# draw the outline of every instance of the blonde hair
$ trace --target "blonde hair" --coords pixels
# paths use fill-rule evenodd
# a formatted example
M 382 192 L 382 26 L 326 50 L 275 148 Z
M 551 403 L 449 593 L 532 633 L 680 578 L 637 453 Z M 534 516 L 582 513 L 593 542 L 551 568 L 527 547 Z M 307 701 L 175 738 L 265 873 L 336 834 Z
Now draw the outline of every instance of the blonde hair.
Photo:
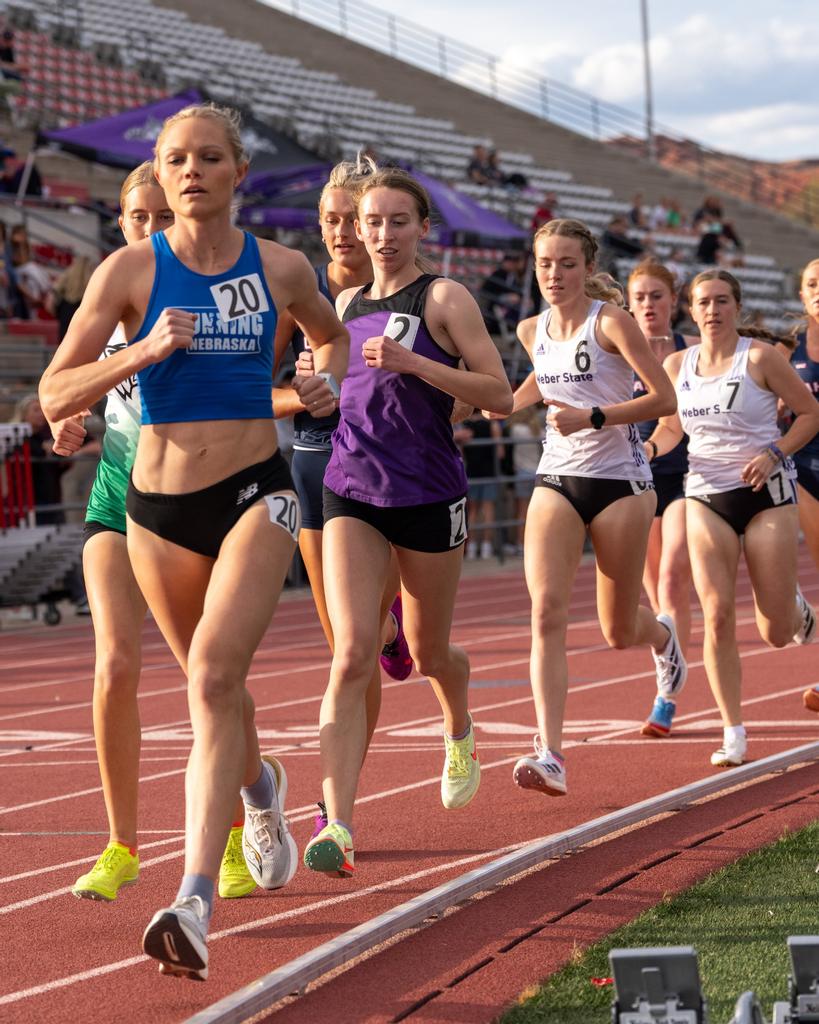
M 145 161 L 129 173 L 123 182 L 120 193 L 120 209 L 124 212 L 125 200 L 130 192 L 139 187 L 148 186 L 161 187 L 155 176 L 153 162 L 151 161 Z
M 791 335 L 789 347 L 794 348 L 796 347 L 798 335 L 803 332 L 807 331 L 811 318 L 810 314 L 805 308 L 801 315 L 796 315 L 796 321 L 791 329 Z M 803 286 L 804 278 L 810 268 L 819 264 L 819 257 L 809 261 L 802 270 L 799 276 L 800 288 L 800 293 Z
M 639 262 L 631 272 L 628 278 L 627 287 L 630 288 L 633 282 L 641 277 L 652 277 L 661 281 L 668 288 L 672 298 L 678 294 L 679 288 L 674 275 L 665 265 L 650 257 Z
M 241 139 L 241 118 L 239 113 L 232 108 L 211 103 L 189 105 L 167 118 L 164 122 L 155 143 L 154 150 L 155 158 L 157 158 L 164 137 L 171 128 L 182 121 L 195 117 L 206 118 L 217 122 L 222 128 L 237 165 L 247 162 L 248 158 Z
M 587 226 L 579 220 L 567 218 L 560 218 L 548 222 L 539 228 L 533 237 L 533 251 L 539 239 L 547 237 L 563 237 L 575 239 L 580 245 L 585 264 L 590 268 L 594 267 L 599 248 L 597 240 Z M 623 307 L 625 303 L 622 288 L 610 274 L 599 273 L 587 276 L 584 286 L 585 293 L 589 298 L 597 299 Z
M 58 278 L 53 287 L 54 293 L 61 299 L 73 305 L 80 302 L 94 269 L 94 265 L 88 257 L 84 255 L 75 256 L 70 266 Z
M 327 181 L 323 187 L 319 199 L 318 208 L 320 217 L 322 215 L 324 204 L 330 191 L 337 189 L 341 189 L 349 193 L 356 205 L 356 193 L 363 180 L 377 170 L 377 166 L 371 157 L 359 153 L 356 161 L 342 161 L 336 164 L 331 170 Z

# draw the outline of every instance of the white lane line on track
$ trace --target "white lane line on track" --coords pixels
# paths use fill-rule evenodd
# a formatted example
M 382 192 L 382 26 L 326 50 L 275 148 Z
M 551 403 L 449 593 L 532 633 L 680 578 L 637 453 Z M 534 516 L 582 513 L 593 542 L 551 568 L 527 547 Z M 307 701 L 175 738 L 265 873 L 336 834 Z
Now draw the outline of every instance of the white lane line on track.
M 592 744 L 633 745 L 644 746 L 648 741 L 644 738 L 633 737 L 626 740 L 618 739 L 633 732 L 633 728 L 613 730 L 602 735 L 592 737 L 587 740 L 568 740 L 564 745 L 565 749 L 587 747 Z M 429 786 L 437 786 L 441 778 L 437 775 L 431 777 L 356 798 L 357 805 L 384 799 Z M 70 887 L 44 893 L 26 900 L 0 908 L 0 915 L 19 909 L 23 909 L 70 892 Z M 744 701 L 743 706 L 759 703 L 791 695 L 803 691 L 801 686 Z M 315 812 L 315 805 L 308 805 L 288 812 L 288 817 L 293 823 L 312 818 Z M 520 755 L 519 747 L 515 754 L 482 765 L 483 772 L 515 763 Z M 180 850 L 142 863 L 141 868 L 184 856 L 184 851 Z M 715 737 L 691 738 L 675 738 L 674 743 L 714 743 Z M 680 717 L 689 721 L 711 714 L 716 710 L 712 707 Z M 52 871 L 59 871 L 65 865 L 53 865 Z M 184 842 L 184 836 L 179 836 L 177 841 Z M 588 686 L 597 688 L 599 682 Z M 765 647 L 763 653 L 772 649 Z M 787 737 L 786 741 L 791 741 L 793 737 Z
M 94 858 L 86 856 L 77 859 L 43 867 L 13 875 L 0 878 L 0 884 L 10 883 L 38 875 L 43 872 L 53 872 L 94 862 Z M 139 849 L 141 851 L 179 841 L 185 837 L 176 830 L 170 837 L 141 844 Z M 3 833 L 5 839 L 10 833 Z
M 521 842 L 492 851 L 483 852 L 424 869 L 360 890 L 338 894 L 328 898 L 324 898 L 296 908 L 219 931 L 208 936 L 209 943 L 258 928 L 275 924 L 347 902 L 403 886 L 435 874 L 464 867 L 470 864 L 516 851 L 527 844 Z M 35 986 L 0 996 L 0 1005 L 6 1005 L 92 979 L 148 961 L 145 955 L 130 958 L 57 979 Z

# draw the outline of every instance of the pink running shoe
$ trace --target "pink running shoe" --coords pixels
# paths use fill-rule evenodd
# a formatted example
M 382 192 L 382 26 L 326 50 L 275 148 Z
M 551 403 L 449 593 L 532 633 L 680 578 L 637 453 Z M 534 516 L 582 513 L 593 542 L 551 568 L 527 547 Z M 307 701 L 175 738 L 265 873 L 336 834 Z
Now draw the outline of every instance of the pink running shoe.
M 396 622 L 397 632 L 394 640 L 384 645 L 380 655 L 380 663 L 385 672 L 393 679 L 400 681 L 406 679 L 411 673 L 413 665 L 408 646 L 403 630 L 402 621 L 402 607 L 401 596 L 399 592 L 389 610 Z
M 311 836 L 311 840 L 317 837 L 328 825 L 328 818 L 325 804 L 321 801 L 318 802 L 319 814 L 316 815 L 315 820 L 314 830 Z

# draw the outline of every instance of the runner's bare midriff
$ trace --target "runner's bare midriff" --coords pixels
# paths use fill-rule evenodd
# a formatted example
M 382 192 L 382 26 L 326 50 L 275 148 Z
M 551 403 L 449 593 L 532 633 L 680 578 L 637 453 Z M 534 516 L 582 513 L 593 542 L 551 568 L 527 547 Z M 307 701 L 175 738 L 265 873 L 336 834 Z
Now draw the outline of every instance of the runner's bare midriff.
M 137 489 L 146 492 L 172 494 L 187 493 L 205 488 L 226 478 L 246 467 L 263 461 L 271 456 L 277 448 L 277 436 L 274 422 L 270 419 L 252 419 L 143 425 L 133 470 L 133 480 Z

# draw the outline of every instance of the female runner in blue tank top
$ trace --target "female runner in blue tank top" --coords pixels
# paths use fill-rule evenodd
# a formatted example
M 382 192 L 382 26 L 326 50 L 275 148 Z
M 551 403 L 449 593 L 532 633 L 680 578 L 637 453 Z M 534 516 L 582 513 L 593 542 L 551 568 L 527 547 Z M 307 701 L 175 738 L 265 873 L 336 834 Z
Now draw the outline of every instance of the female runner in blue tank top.
M 126 539 L 126 494 L 139 436 L 141 399 L 135 375 L 116 386 L 107 395 L 105 413 L 106 427 L 102 455 L 88 502 L 83 547 L 83 573 L 92 613 L 96 647 L 93 698 L 95 740 L 109 828 L 109 843 L 90 871 L 82 874 L 71 889 L 78 898 L 112 901 L 122 886 L 138 880 L 137 818 L 140 747 L 140 719 L 137 695 L 141 665 L 141 636 L 147 608 L 131 568 Z M 173 224 L 173 214 L 155 177 L 152 162 L 145 162 L 129 174 L 121 188 L 119 225 L 128 244 L 134 244 Z M 257 887 L 242 854 L 243 808 L 239 800 L 236 824 L 231 831 L 219 873 L 219 895 L 225 898 L 246 896 Z M 71 455 L 81 448 L 84 437 L 83 414 L 51 425 L 57 455 Z M 102 354 L 106 358 L 125 347 L 126 338 L 119 326 Z
M 157 140 L 154 169 L 176 219 L 172 228 L 114 254 L 95 271 L 79 310 L 41 386 L 47 412 L 54 421 L 79 412 L 136 371 L 141 388 L 142 424 L 127 502 L 127 545 L 137 581 L 159 626 L 187 677 L 193 744 L 186 773 L 186 837 L 184 876 L 175 902 L 155 915 L 143 936 L 143 948 L 168 973 L 203 979 L 207 974 L 207 933 L 213 890 L 240 786 L 245 802 L 244 852 L 253 877 L 265 888 L 277 888 L 292 878 L 298 856 L 283 813 L 287 779 L 280 761 L 260 758 L 251 699 L 244 684 L 250 661 L 274 611 L 296 541 L 299 512 L 288 469 L 278 450 L 271 401 L 272 352 L 277 310 L 288 309 L 315 342 L 318 375 L 300 383 L 302 399 L 315 413 L 330 412 L 347 359 L 348 338 L 328 303 L 318 295 L 314 273 L 304 257 L 271 242 L 259 242 L 231 225 L 232 194 L 248 170 L 235 113 L 208 105 L 188 107 L 165 122 Z M 129 347 L 100 362 L 98 357 L 118 321 L 123 323 Z
M 815 399 L 819 402 L 819 258 L 808 263 L 801 276 L 800 296 L 804 305 L 806 320 L 803 329 L 796 333 L 796 345 L 791 351 L 778 346 L 790 360 L 793 367 Z M 819 433 L 793 456 L 797 474 L 799 521 L 809 551 L 815 565 L 819 569 Z M 805 707 L 819 713 L 819 687 L 812 687 L 804 693 Z
M 323 480 L 332 449 L 331 437 L 339 422 L 338 409 L 327 417 L 316 418 L 304 407 L 295 388 L 278 387 L 273 392 L 275 417 L 294 416 L 295 436 L 291 469 L 302 512 L 299 545 L 320 621 L 332 651 L 333 635 L 327 611 L 322 572 L 323 500 Z M 372 280 L 372 265 L 365 246 L 355 233 L 354 189 L 372 169 L 368 164 L 342 162 L 333 168 L 319 199 L 319 221 L 322 238 L 332 261 L 315 268 L 319 289 L 333 304 L 343 290 L 364 285 Z M 397 561 L 393 555 L 384 594 L 393 605 L 383 624 L 380 663 L 386 673 L 396 680 L 407 679 L 412 665 L 401 625 L 401 600 L 396 595 L 400 585 Z M 299 377 L 314 373 L 312 349 L 292 318 L 285 314 L 280 318 L 275 341 L 275 365 L 276 369 L 288 346 L 292 345 Z M 367 725 L 368 743 L 376 726 L 381 702 L 381 678 L 379 668 L 375 663 L 367 693 Z M 320 802 L 315 828 L 320 831 L 327 823 L 324 805 Z
M 537 231 L 533 243 L 537 281 L 549 309 L 518 324 L 517 334 L 535 369 L 515 393 L 515 410 L 543 401 L 548 406 L 546 438 L 525 526 L 524 567 L 532 605 L 531 679 L 538 730 L 532 755 L 519 758 L 512 771 L 515 784 L 553 797 L 567 793 L 565 761 L 562 751 L 564 713 L 568 692 L 567 633 L 571 590 L 588 533 L 595 553 L 597 611 L 607 644 L 618 649 L 649 644 L 656 664 L 658 687 L 669 697 L 683 688 L 686 669 L 670 617 L 657 616 L 639 603 L 645 550 L 657 500 L 635 422 L 670 411 L 675 403 L 672 386 L 633 319 L 619 306 L 620 293 L 593 275 L 598 244 L 583 222 L 563 218 L 549 222 Z M 645 382 L 646 394 L 633 398 L 633 373 Z
M 441 786 L 442 803 L 449 808 L 465 806 L 478 790 L 479 769 L 467 699 L 469 665 L 465 651 L 450 644 L 449 635 L 465 540 L 466 477 L 449 422 L 455 398 L 505 414 L 511 409 L 511 391 L 498 353 L 487 334 L 477 305 L 462 285 L 422 273 L 415 262 L 419 243 L 429 230 L 430 202 L 423 188 L 405 171 L 389 168 L 370 175 L 358 190 L 356 227 L 373 263 L 373 284 L 341 293 L 336 306 L 351 334 L 349 371 L 341 394 L 341 421 L 333 437 L 333 452 L 325 475 L 324 580 L 335 645 L 330 677 L 320 714 L 323 785 L 329 823 L 306 847 L 304 860 L 311 869 L 348 875 L 354 870 L 351 818 L 366 739 L 365 693 L 379 641 L 384 587 L 392 546 L 397 553 L 401 576 L 405 631 L 416 670 L 429 678 L 443 710 L 446 754 Z
M 683 656 L 687 655 L 691 621 L 691 573 L 685 533 L 684 477 L 687 470 L 687 443 L 684 438 L 675 450 L 656 459 L 651 444 L 645 446 L 657 497 L 657 505 L 650 531 L 646 561 L 643 573 L 643 585 L 655 614 L 664 613 L 673 618 Z M 629 308 L 658 360 L 662 362 L 672 351 L 681 351 L 696 340 L 672 331 L 671 316 L 677 302 L 677 289 L 673 274 L 664 266 L 649 258 L 638 264 L 630 274 L 627 287 Z M 677 703 L 658 692 L 642 731 L 643 735 L 657 737 L 669 736 Z M 645 443 L 657 425 L 656 418 L 636 424 L 641 438 Z M 634 376 L 634 397 L 646 394 L 646 389 L 638 375 Z
M 694 583 L 704 614 L 704 666 L 724 724 L 723 745 L 710 756 L 712 765 L 730 767 L 743 763 L 748 745 L 742 720 L 741 665 L 736 635 L 736 581 L 740 554 L 743 547 L 753 589 L 757 627 L 763 641 L 773 647 L 809 642 L 815 634 L 815 615 L 797 586 L 798 521 L 790 457 L 815 434 L 819 425 L 819 409 L 792 368 L 771 346 L 740 337 L 741 292 L 739 282 L 724 269 L 699 273 L 690 285 L 691 313 L 702 335 L 700 344 L 669 356 L 664 364 L 677 389 L 679 412 L 661 419 L 651 438 L 661 456 L 678 445 L 685 431 L 689 436 L 689 471 L 686 481 L 686 529 Z M 777 427 L 777 399 L 789 406 L 796 416 L 788 432 L 779 439 Z

